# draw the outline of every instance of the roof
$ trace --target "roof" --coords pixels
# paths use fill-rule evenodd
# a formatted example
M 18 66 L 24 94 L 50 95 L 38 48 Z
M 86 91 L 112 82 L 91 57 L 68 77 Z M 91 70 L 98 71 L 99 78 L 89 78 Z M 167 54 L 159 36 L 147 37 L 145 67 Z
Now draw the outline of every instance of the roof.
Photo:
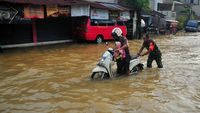
M 157 11 L 153 10 L 142 10 L 141 14 L 144 15 L 157 15 L 163 18 L 165 17 L 165 15 Z
M 168 22 L 178 23 L 178 21 L 174 20 L 165 20 Z
M 89 5 L 94 8 L 105 9 L 119 11 L 128 11 L 129 9 L 117 4 L 109 3 L 96 2 L 92 2 L 81 0 L 1 0 L 2 3 L 2 1 L 4 2 L 15 3 L 24 4 L 28 4 L 43 5 L 62 5 L 60 6 L 65 5 Z
M 43 5 L 70 5 L 74 4 L 81 5 L 88 4 L 88 2 L 87 1 L 79 0 L 0 0 L 2 1 L 11 3 L 15 3 L 28 4 Z
M 128 11 L 129 9 L 117 4 L 101 3 L 98 4 L 107 8 L 106 9 L 120 11 Z

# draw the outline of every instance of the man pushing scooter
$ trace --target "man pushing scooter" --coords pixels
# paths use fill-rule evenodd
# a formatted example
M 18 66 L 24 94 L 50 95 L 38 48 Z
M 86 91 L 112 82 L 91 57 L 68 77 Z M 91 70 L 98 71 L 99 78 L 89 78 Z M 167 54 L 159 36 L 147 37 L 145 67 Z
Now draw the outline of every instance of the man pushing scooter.
M 163 68 L 162 61 L 162 54 L 156 43 L 151 39 L 150 39 L 148 34 L 147 34 L 143 36 L 143 39 L 144 41 L 141 48 L 138 53 L 138 56 L 141 56 L 148 55 L 147 63 L 147 67 L 150 68 L 152 67 L 152 63 L 154 59 L 155 60 L 157 64 L 158 68 Z M 148 49 L 147 50 L 145 53 L 141 54 L 144 48 Z
M 124 38 L 122 35 L 121 29 L 120 28 L 117 28 L 113 29 L 112 35 L 115 41 L 115 47 L 114 49 L 108 46 L 108 44 L 106 44 L 107 49 L 103 54 L 100 60 L 97 64 L 95 68 L 92 71 L 91 78 L 94 79 L 99 79 L 112 78 L 116 76 L 113 73 L 112 62 L 115 61 L 117 62 L 117 73 L 120 75 L 125 74 L 129 75 L 137 72 L 143 69 L 143 65 L 140 60 L 139 57 L 131 58 L 128 47 L 128 41 L 125 36 Z

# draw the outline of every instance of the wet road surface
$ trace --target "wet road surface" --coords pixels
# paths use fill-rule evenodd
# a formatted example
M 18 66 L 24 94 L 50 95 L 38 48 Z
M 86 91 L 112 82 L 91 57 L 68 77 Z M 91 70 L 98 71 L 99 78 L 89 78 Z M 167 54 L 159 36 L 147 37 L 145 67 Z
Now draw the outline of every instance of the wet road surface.
M 105 45 L 103 44 L 98 45 L 92 44 L 65 44 L 33 48 L 25 48 L 5 50 L 4 54 L 0 54 L 0 112 L 5 113 L 25 113 L 29 112 L 38 113 L 45 113 L 49 112 L 62 113 L 132 113 L 200 113 L 200 35 L 189 35 L 191 36 L 167 37 L 159 38 L 155 39 L 163 54 L 163 69 L 157 69 L 156 63 L 154 61 L 152 69 L 146 69 L 134 76 L 120 77 L 108 80 L 98 81 L 94 81 L 90 79 L 91 70 L 93 69 L 100 58 L 101 54 L 105 51 Z M 139 49 L 142 42 L 141 40 L 130 40 L 130 53 L 136 53 Z M 147 57 L 143 57 L 142 60 L 146 66 L 146 61 Z

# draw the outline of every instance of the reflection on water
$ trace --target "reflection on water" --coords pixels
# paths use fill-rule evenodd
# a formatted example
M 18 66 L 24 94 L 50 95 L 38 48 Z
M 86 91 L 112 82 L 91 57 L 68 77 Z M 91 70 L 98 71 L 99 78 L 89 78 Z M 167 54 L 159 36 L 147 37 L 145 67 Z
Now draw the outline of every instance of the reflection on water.
M 117 113 L 187 113 L 196 113 L 200 112 L 200 75 L 199 77 L 200 69 L 200 38 L 197 36 L 187 36 L 183 37 L 156 39 L 157 44 L 159 45 L 163 53 L 163 59 L 164 69 L 157 69 L 155 62 L 152 69 L 145 69 L 140 73 L 135 76 L 120 77 L 109 80 L 99 81 L 93 81 L 89 78 L 92 70 L 95 66 L 101 55 L 105 50 L 105 45 L 85 44 L 67 44 L 41 47 L 31 48 L 24 48 L 8 50 L 4 53 L 0 55 L 0 112 L 12 112 L 16 113 L 31 112 L 57 112 L 80 113 L 106 113 L 110 112 Z M 141 44 L 141 40 L 130 41 L 130 49 L 131 53 L 135 53 L 138 51 Z M 142 61 L 146 64 L 146 57 L 142 57 Z

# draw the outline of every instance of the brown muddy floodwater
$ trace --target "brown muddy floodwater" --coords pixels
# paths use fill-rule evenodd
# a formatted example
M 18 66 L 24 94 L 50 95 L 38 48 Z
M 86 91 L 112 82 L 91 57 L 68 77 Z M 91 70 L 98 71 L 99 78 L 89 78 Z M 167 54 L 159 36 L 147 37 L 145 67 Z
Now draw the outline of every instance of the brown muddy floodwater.
M 95 45 L 97 44 L 65 44 L 41 47 L 33 48 L 22 48 L 5 50 L 4 54 L 0 54 L 0 112 L 5 113 L 45 113 L 49 112 L 58 113 L 199 113 L 200 111 L 200 36 L 196 35 L 195 36 L 169 37 L 164 37 L 155 39 L 163 54 L 163 59 L 164 69 L 157 69 L 156 63 L 154 61 L 152 69 L 146 69 L 146 61 L 147 57 L 143 57 L 142 61 L 145 65 L 145 69 L 141 72 L 134 76 L 120 77 L 108 80 L 94 81 L 90 79 L 91 70 L 94 68 L 101 55 L 105 50 L 105 44 Z M 137 53 L 142 42 L 141 40 L 132 40 L 130 43 L 130 49 L 131 53 Z

